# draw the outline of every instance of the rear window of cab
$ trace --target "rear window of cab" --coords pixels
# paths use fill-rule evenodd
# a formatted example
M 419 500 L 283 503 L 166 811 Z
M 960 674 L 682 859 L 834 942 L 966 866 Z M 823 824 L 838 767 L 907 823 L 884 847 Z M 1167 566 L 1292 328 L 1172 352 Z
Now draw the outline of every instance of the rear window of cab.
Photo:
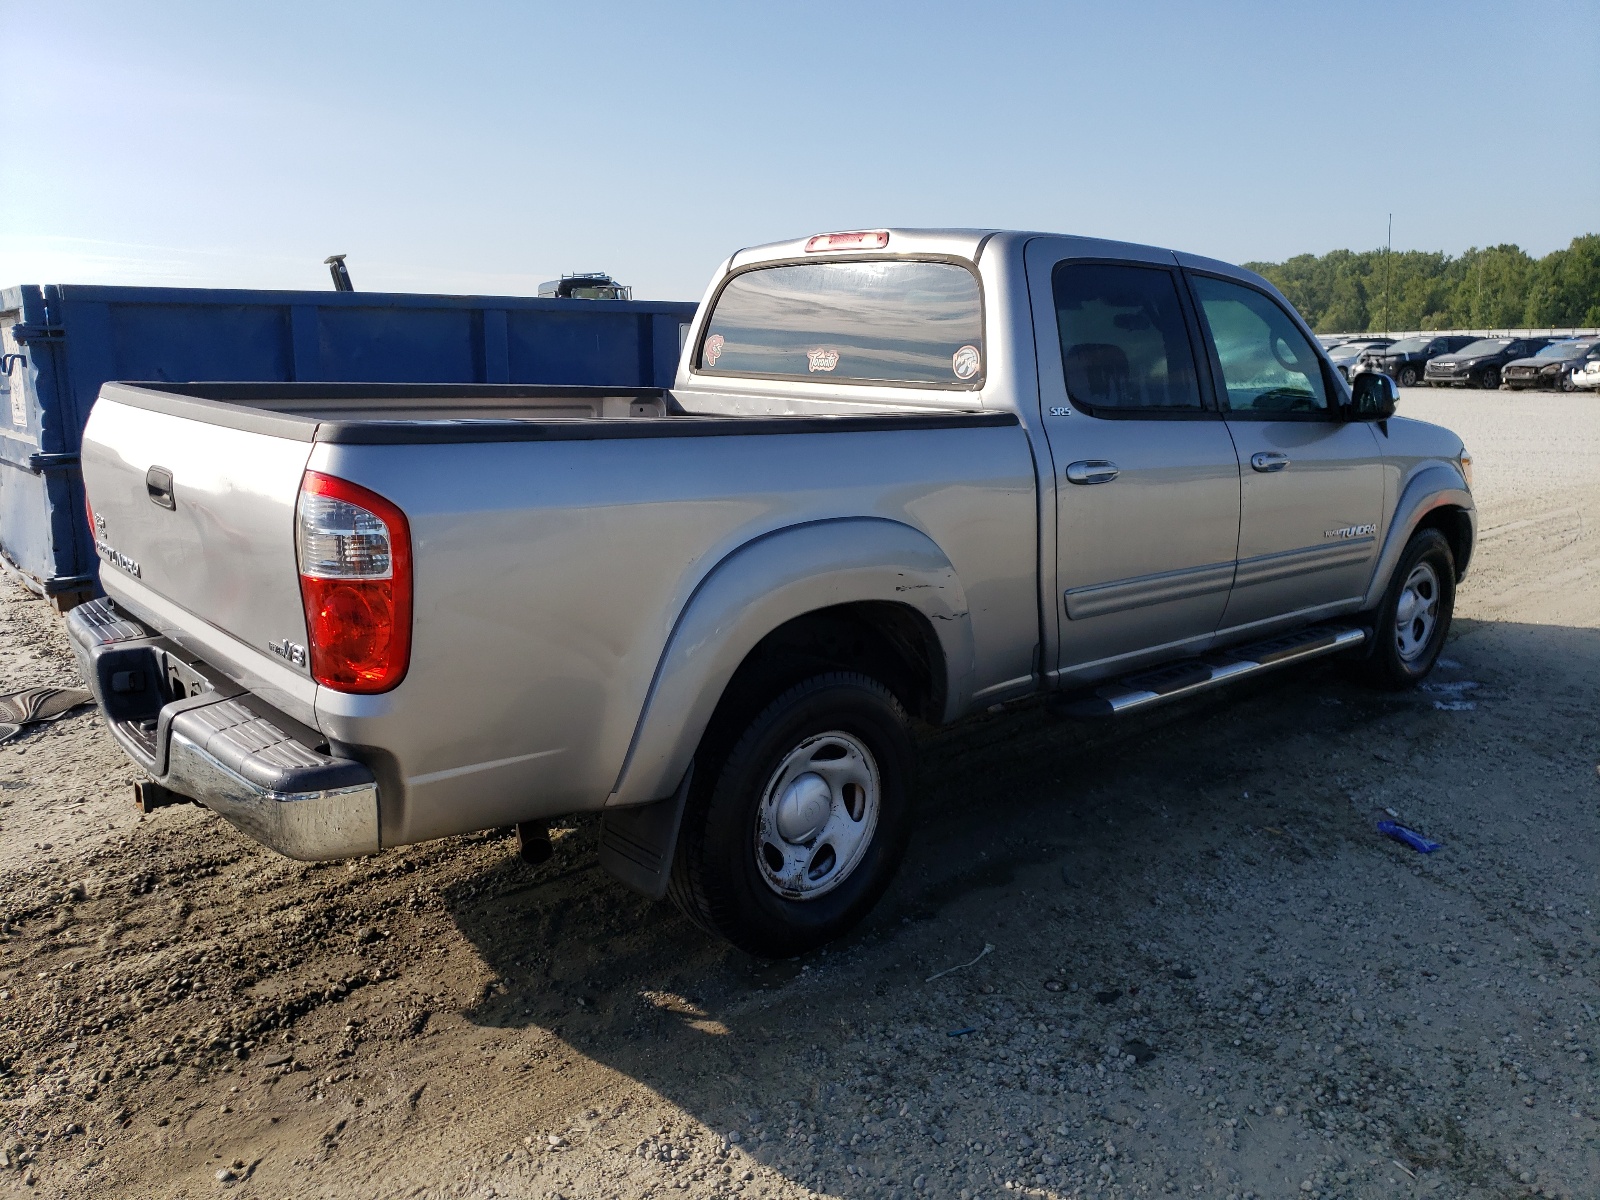
M 749 269 L 731 277 L 719 293 L 697 349 L 695 369 L 706 374 L 835 382 L 839 381 L 966 390 L 981 386 L 985 370 L 981 290 L 970 268 L 950 261 L 900 260 L 810 262 Z

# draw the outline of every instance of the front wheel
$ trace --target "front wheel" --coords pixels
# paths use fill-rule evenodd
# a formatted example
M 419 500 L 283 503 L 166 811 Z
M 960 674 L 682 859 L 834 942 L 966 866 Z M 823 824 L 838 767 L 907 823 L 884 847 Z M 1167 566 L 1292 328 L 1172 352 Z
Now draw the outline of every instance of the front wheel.
M 903 854 L 910 830 L 909 799 L 914 756 L 906 712 L 880 682 L 859 673 L 831 673 L 814 677 L 784 691 L 740 730 L 732 730 L 731 748 L 716 761 L 698 761 L 668 888 L 674 903 L 699 926 L 760 957 L 788 957 L 813 949 L 843 934 L 868 912 L 889 884 Z M 729 738 L 712 736 L 706 745 L 728 745 Z
M 1480 377 L 1480 386 L 1487 390 L 1498 390 L 1501 384 L 1501 374 L 1499 369 L 1494 366 L 1484 369 Z
M 1368 681 L 1386 689 L 1399 690 L 1414 686 L 1429 674 L 1443 647 L 1452 618 L 1455 589 L 1454 557 L 1447 539 L 1435 528 L 1417 532 L 1406 546 L 1374 620 L 1373 647 L 1363 664 Z
M 1397 381 L 1399 386 L 1408 388 L 1416 386 L 1419 378 L 1417 367 L 1407 365 L 1400 368 Z

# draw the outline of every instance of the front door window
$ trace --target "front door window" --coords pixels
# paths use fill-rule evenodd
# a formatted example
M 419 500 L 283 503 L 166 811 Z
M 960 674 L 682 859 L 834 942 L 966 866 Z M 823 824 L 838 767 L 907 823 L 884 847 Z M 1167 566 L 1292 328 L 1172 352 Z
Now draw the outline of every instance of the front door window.
M 1210 329 L 1223 376 L 1229 413 L 1238 416 L 1278 419 L 1286 415 L 1328 416 L 1333 404 L 1319 361 L 1308 339 L 1275 302 L 1259 291 L 1213 277 L 1196 275 L 1191 282 Z

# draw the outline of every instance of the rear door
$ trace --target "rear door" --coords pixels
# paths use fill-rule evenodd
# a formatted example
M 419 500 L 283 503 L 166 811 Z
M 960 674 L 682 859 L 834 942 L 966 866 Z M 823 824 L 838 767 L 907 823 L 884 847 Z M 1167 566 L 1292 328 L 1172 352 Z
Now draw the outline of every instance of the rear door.
M 1230 631 L 1296 615 L 1308 618 L 1349 609 L 1367 590 L 1377 551 L 1384 489 L 1381 449 L 1371 423 L 1347 420 L 1339 389 L 1308 335 L 1275 297 L 1242 281 L 1190 270 L 1188 279 L 1205 332 L 1205 344 L 1241 464 L 1241 506 L 1237 570 L 1222 626 Z
M 1028 247 L 1030 291 L 1033 298 L 1044 426 L 1053 460 L 1057 511 L 1057 617 L 1060 639 L 1057 674 L 1091 676 L 1214 633 L 1231 588 L 1239 520 L 1239 466 L 1231 437 L 1198 366 L 1199 330 L 1171 255 L 1128 246 L 1126 259 L 1074 257 L 1066 240 L 1038 239 Z

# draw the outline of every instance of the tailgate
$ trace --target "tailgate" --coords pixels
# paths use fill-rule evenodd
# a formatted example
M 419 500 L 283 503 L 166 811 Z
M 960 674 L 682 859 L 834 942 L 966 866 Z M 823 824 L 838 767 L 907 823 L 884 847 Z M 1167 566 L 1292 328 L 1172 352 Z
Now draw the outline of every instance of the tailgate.
M 300 594 L 294 542 L 294 508 L 312 443 L 125 404 L 103 395 L 93 408 L 82 442 L 82 470 L 105 591 L 163 631 L 197 650 L 236 640 L 213 664 L 237 676 L 240 666 L 253 685 L 264 671 L 283 680 L 285 668 L 312 686 L 302 652 L 295 663 L 294 649 L 306 645 L 306 625 Z

